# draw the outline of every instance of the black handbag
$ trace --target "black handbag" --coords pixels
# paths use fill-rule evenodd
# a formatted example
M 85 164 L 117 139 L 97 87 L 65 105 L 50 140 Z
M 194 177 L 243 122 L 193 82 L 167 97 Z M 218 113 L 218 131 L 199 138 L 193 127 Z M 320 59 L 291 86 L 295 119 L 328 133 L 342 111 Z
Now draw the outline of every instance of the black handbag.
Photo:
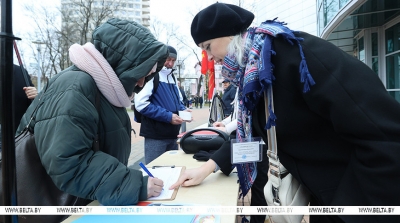
M 17 136 L 15 138 L 16 175 L 17 195 L 17 206 L 85 206 L 91 202 L 91 200 L 80 198 L 59 190 L 50 177 L 43 166 L 36 147 L 34 135 L 32 132 L 33 127 L 31 123 L 37 110 L 42 103 L 39 98 L 38 104 L 32 113 L 30 121 L 23 131 Z M 18 217 L 18 223 L 34 223 L 38 222 L 55 223 L 60 222 L 67 218 L 67 215 L 26 215 L 20 214 Z M 98 133 L 92 147 L 94 151 L 99 151 Z M 100 92 L 98 92 L 96 98 L 96 107 L 99 112 L 100 98 Z M 0 202 L 1 206 L 3 202 L 2 197 L 3 191 L 0 185 Z M 0 180 L 2 179 L 1 168 L 0 169 Z
M 209 152 L 211 150 L 218 150 L 222 145 L 225 141 L 229 140 L 229 135 L 226 133 L 217 129 L 207 128 L 199 128 L 201 129 L 196 129 L 189 131 L 183 135 L 180 141 L 180 145 L 183 151 L 188 154 L 195 154 L 201 150 Z

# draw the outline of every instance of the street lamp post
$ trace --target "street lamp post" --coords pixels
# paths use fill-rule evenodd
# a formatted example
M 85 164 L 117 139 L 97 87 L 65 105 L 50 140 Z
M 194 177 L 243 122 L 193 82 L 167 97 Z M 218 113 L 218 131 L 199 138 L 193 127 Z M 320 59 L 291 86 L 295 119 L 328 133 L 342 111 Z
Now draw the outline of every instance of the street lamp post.
M 41 54 L 40 56 L 41 49 L 40 45 L 45 44 L 47 43 L 43 42 L 42 42 L 38 40 L 36 41 L 32 41 L 32 43 L 37 44 L 38 60 L 37 58 L 38 62 L 37 64 L 38 68 L 37 83 L 37 91 L 40 92 L 41 88 L 41 78 L 42 74 L 41 67 L 40 62 L 41 64 Z
M 183 70 L 185 69 L 184 60 L 177 60 L 175 66 L 176 67 L 178 68 L 178 80 L 182 83 L 180 72 L 181 68 Z
M 178 79 L 181 84 L 182 88 L 183 86 L 183 84 L 181 79 L 180 72 L 181 68 L 184 69 L 185 69 L 184 65 L 183 60 L 177 60 L 175 64 L 175 67 L 179 68 L 178 69 Z M 182 134 L 184 132 L 186 132 L 186 122 L 183 122 L 181 125 L 181 130 Z

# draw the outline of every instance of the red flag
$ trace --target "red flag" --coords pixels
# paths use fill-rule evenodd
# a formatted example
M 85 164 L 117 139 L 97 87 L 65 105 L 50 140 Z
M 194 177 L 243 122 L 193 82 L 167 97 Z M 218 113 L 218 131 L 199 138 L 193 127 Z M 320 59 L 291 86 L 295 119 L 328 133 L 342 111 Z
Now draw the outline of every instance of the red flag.
M 214 60 L 212 60 L 208 62 L 209 76 L 209 88 L 208 99 L 211 100 L 213 96 L 213 92 L 215 87 L 215 73 L 214 64 Z
M 204 50 L 202 50 L 202 55 L 201 70 L 201 74 L 206 75 L 208 70 L 208 56 L 206 51 Z

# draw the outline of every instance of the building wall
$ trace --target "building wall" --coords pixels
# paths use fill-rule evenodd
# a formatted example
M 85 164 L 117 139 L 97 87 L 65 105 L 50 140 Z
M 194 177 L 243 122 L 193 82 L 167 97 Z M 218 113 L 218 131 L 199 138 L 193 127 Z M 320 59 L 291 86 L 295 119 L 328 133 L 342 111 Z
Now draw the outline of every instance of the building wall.
M 118 10 L 114 11 L 112 17 L 117 18 L 135 21 L 149 28 L 150 12 L 150 5 L 149 0 L 122 0 L 118 3 L 113 1 L 93 0 L 93 7 L 96 8 L 102 7 L 103 4 L 118 4 Z M 62 10 L 69 10 L 71 16 L 80 16 L 76 10 L 78 7 L 75 1 L 69 0 L 61 0 Z M 104 19 L 107 20 L 108 18 Z
M 316 0 L 278 0 L 280 1 L 272 0 L 259 0 L 257 4 L 256 15 L 256 23 L 257 25 L 266 20 L 270 20 L 278 17 L 278 21 L 283 21 L 287 23 L 289 28 L 293 30 L 302 31 L 307 32 L 311 34 L 316 35 L 317 31 L 316 20 Z

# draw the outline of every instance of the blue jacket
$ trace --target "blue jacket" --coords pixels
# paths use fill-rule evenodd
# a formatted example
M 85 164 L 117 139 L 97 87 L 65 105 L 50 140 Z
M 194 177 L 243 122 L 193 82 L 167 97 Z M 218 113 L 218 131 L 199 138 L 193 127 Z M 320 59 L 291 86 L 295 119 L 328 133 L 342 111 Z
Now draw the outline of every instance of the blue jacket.
M 173 113 L 178 114 L 178 111 L 186 110 L 186 108 L 182 102 L 183 99 L 172 73 L 172 69 L 168 69 L 164 67 L 159 73 L 159 84 L 156 92 L 153 92 L 154 78 L 149 81 L 140 92 L 135 97 L 135 107 L 142 115 L 142 119 L 140 132 L 140 136 L 156 139 L 176 139 L 180 129 L 180 125 L 174 125 L 169 122 L 171 122 Z

